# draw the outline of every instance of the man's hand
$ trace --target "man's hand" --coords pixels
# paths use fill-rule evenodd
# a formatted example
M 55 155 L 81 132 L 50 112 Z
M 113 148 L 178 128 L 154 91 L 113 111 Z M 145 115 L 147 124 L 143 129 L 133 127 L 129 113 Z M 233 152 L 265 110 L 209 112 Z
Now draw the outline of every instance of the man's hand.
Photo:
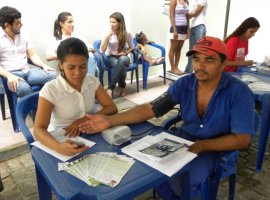
M 197 141 L 195 142 L 191 145 L 188 147 L 188 150 L 193 153 L 198 154 L 201 152 L 202 152 L 202 146 L 200 141 Z
M 17 88 L 19 85 L 19 80 L 23 80 L 22 78 L 13 74 L 11 74 L 7 77 L 8 83 L 10 86 L 12 91 L 16 93 L 17 89 Z
M 47 65 L 43 65 L 42 67 L 45 72 L 46 70 L 47 74 L 49 71 L 57 71 L 55 69 Z
M 83 133 L 95 133 L 100 132 L 112 126 L 107 118 L 109 116 L 101 115 L 95 114 L 97 115 L 86 115 L 88 119 L 88 120 L 80 124 L 79 125 L 79 130 Z

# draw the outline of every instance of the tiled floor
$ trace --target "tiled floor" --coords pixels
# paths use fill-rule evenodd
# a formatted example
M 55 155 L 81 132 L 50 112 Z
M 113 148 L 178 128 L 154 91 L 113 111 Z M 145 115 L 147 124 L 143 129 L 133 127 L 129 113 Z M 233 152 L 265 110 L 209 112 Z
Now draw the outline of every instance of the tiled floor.
M 0 123 L 0 173 L 5 187 L 4 191 L 0 193 L 0 200 L 34 200 L 38 199 L 34 166 L 30 153 L 24 153 L 28 150 L 22 133 L 13 133 L 13 131 L 10 119 L 3 121 L 1 118 Z M 245 150 L 240 152 L 237 179 L 237 187 L 235 197 L 235 199 L 244 200 L 265 200 L 270 199 L 270 162 L 269 149 L 265 159 L 263 169 L 261 173 L 255 173 L 254 168 L 257 150 L 257 139 L 254 139 L 250 147 Z M 127 84 L 127 95 L 125 99 L 121 98 L 114 98 L 118 106 L 119 110 L 124 110 L 132 107 L 136 104 L 139 104 L 150 101 L 164 92 L 168 88 L 169 80 L 167 85 L 163 85 L 163 79 L 159 78 L 155 78 L 149 81 L 149 89 L 144 91 L 142 90 L 136 94 L 135 83 L 132 85 Z M 228 181 L 224 180 L 221 184 L 219 192 L 218 199 L 222 200 L 228 199 Z M 152 191 L 149 191 L 136 198 L 136 200 L 152 200 Z M 162 118 L 152 120 L 153 123 L 158 124 L 166 118 L 166 115 Z M 6 159 L 6 158 L 15 156 L 21 154 L 21 155 L 14 158 Z M 117 90 L 115 94 L 117 97 Z M 9 154 L 5 152 L 10 152 Z

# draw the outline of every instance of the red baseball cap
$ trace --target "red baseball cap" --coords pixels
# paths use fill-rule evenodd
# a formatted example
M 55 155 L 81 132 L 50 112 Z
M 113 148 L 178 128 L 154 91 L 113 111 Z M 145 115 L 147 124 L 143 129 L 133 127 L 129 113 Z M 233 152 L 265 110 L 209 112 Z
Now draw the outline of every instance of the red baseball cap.
M 198 52 L 204 54 L 208 56 L 212 56 L 217 53 L 220 53 L 226 56 L 227 58 L 227 51 L 225 43 L 221 40 L 219 38 L 207 36 L 204 36 L 204 37 L 198 40 L 192 49 L 186 53 L 186 56 L 190 56 L 191 55 L 195 52 Z

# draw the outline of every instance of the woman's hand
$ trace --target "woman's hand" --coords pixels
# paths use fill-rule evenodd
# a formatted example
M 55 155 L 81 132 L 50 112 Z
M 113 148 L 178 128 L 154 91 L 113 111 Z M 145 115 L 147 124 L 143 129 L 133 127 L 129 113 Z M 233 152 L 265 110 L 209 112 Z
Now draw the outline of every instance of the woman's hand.
M 114 55 L 121 57 L 119 56 L 127 56 L 127 53 L 125 52 L 121 52 Z
M 80 153 L 88 149 L 89 148 L 88 146 L 84 146 L 80 148 L 79 149 L 75 142 L 71 140 L 66 140 L 68 141 L 65 141 L 59 144 L 57 149 L 55 150 L 59 153 L 63 155 L 70 156 Z
M 173 35 L 173 39 L 176 39 L 174 40 L 178 39 L 178 35 L 177 31 L 174 31 Z
M 79 129 L 79 124 L 80 124 L 86 121 L 88 119 L 85 117 L 77 120 L 76 120 L 71 124 L 65 128 L 66 132 L 65 135 L 69 137 L 75 137 L 80 135 L 81 133 Z

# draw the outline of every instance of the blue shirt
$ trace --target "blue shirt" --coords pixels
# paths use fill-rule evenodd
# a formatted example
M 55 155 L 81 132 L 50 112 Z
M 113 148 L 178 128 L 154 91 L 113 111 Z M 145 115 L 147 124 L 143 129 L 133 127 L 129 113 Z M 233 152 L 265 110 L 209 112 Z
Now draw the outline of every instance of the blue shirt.
M 177 80 L 168 90 L 168 92 L 176 103 L 180 104 L 181 114 L 184 122 L 178 132 L 179 136 L 180 136 L 193 141 L 198 139 L 213 138 L 232 133 L 238 134 L 239 133 L 249 134 L 253 135 L 254 133 L 254 97 L 252 92 L 246 84 L 227 73 L 223 73 L 219 84 L 212 96 L 203 117 L 201 119 L 197 110 L 197 103 L 196 99 L 197 95 L 197 80 L 194 74 L 191 74 Z

